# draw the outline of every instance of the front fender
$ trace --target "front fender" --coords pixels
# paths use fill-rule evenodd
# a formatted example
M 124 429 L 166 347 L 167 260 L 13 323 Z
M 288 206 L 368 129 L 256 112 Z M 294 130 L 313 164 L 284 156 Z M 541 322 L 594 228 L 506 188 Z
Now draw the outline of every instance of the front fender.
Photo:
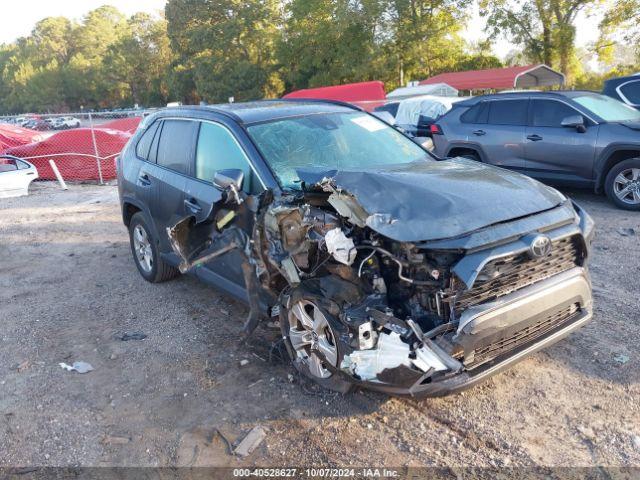
M 601 191 L 606 176 L 611 166 L 607 164 L 610 157 L 618 151 L 627 150 L 638 150 L 638 156 L 640 156 L 640 143 L 630 143 L 616 142 L 609 145 L 603 149 L 596 160 L 594 167 L 595 175 L 595 188 L 596 192 Z

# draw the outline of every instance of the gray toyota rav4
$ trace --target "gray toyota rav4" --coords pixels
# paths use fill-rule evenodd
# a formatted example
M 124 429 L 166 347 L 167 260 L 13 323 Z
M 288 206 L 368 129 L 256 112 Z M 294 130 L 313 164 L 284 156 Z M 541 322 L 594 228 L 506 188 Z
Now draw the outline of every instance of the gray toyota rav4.
M 640 211 L 640 112 L 617 100 L 597 93 L 585 91 L 558 91 L 554 92 L 520 92 L 480 96 L 458 103 L 431 128 L 436 154 L 445 157 L 463 156 L 523 173 L 549 184 L 591 188 L 597 192 L 605 192 L 616 207 Z
M 263 320 L 278 321 L 282 339 L 296 369 L 327 388 L 345 392 L 356 385 L 400 395 L 442 395 L 468 387 L 576 330 L 592 317 L 592 301 L 587 262 L 594 226 L 588 214 L 558 191 L 517 173 L 461 158 L 439 161 L 417 144 L 378 119 L 350 105 L 313 101 L 266 101 L 253 103 L 164 109 L 146 118 L 118 159 L 118 183 L 124 223 L 129 231 L 134 262 L 143 278 L 156 283 L 186 272 L 248 303 L 250 308 L 243 335 L 249 335 Z

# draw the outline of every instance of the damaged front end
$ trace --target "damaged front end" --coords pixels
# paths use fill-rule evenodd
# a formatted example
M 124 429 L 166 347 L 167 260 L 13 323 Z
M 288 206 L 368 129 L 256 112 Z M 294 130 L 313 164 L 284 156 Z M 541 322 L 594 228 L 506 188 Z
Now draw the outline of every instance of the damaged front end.
M 447 237 L 439 236 L 435 220 L 429 235 L 420 233 L 420 229 L 402 211 L 418 208 L 398 202 L 398 208 L 375 208 L 341 183 L 339 174 L 333 172 L 320 175 L 299 173 L 305 184 L 305 191 L 275 196 L 268 190 L 258 197 L 225 195 L 206 220 L 199 222 L 189 216 L 168 231 L 174 251 L 182 258 L 181 270 L 186 271 L 215 260 L 236 249 L 242 254 L 244 279 L 251 312 L 244 331 L 251 333 L 261 318 L 278 315 L 284 340 L 297 368 L 325 386 L 343 391 L 355 384 L 396 394 L 439 395 L 462 389 L 556 340 L 588 321 L 591 316 L 591 293 L 586 262 L 593 224 L 585 213 L 566 200 L 543 211 Z M 531 250 L 535 241 L 546 249 L 541 252 Z M 445 226 L 439 229 L 447 233 L 460 226 Z

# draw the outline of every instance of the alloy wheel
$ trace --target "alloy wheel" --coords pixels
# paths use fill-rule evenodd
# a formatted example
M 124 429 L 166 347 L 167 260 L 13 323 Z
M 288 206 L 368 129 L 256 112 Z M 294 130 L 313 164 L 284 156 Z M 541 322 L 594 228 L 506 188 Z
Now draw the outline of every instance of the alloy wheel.
M 143 270 L 148 273 L 153 269 L 153 253 L 148 235 L 145 229 L 140 225 L 136 225 L 133 232 L 133 239 L 134 249 L 138 263 Z
M 288 314 L 289 328 L 289 340 L 300 361 L 305 364 L 312 375 L 319 378 L 329 378 L 332 374 L 327 368 L 326 362 L 317 355 L 316 351 L 321 351 L 327 361 L 333 366 L 337 366 L 338 355 L 335 338 L 326 317 L 314 303 L 306 300 L 301 300 L 293 305 Z
M 634 205 L 640 204 L 640 168 L 629 168 L 620 172 L 615 178 L 613 183 L 614 193 L 618 199 L 627 204 Z

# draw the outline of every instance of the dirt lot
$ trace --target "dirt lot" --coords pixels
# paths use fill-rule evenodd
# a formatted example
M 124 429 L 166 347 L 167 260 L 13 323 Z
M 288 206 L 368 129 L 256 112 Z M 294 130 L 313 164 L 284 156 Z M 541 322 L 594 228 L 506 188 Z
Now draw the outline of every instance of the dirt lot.
M 345 397 L 322 391 L 301 380 L 270 348 L 276 332 L 265 327 L 247 345 L 237 342 L 247 310 L 232 299 L 186 276 L 158 286 L 143 281 L 130 258 L 128 236 L 120 220 L 116 187 L 73 186 L 66 193 L 40 182 L 30 196 L 0 202 L 0 466 L 163 466 L 168 465 L 373 466 L 640 466 L 640 280 L 640 215 L 616 210 L 603 198 L 584 192 L 571 192 L 597 220 L 598 232 L 591 264 L 596 304 L 594 322 L 565 340 L 461 395 L 420 401 L 393 398 L 370 392 L 359 392 Z M 267 429 L 267 440 L 244 461 L 229 455 L 222 436 L 235 443 L 257 424 Z M 65 371 L 57 364 L 88 361 L 96 370 L 83 375 Z M 121 341 L 119 335 L 144 331 L 146 340 Z

